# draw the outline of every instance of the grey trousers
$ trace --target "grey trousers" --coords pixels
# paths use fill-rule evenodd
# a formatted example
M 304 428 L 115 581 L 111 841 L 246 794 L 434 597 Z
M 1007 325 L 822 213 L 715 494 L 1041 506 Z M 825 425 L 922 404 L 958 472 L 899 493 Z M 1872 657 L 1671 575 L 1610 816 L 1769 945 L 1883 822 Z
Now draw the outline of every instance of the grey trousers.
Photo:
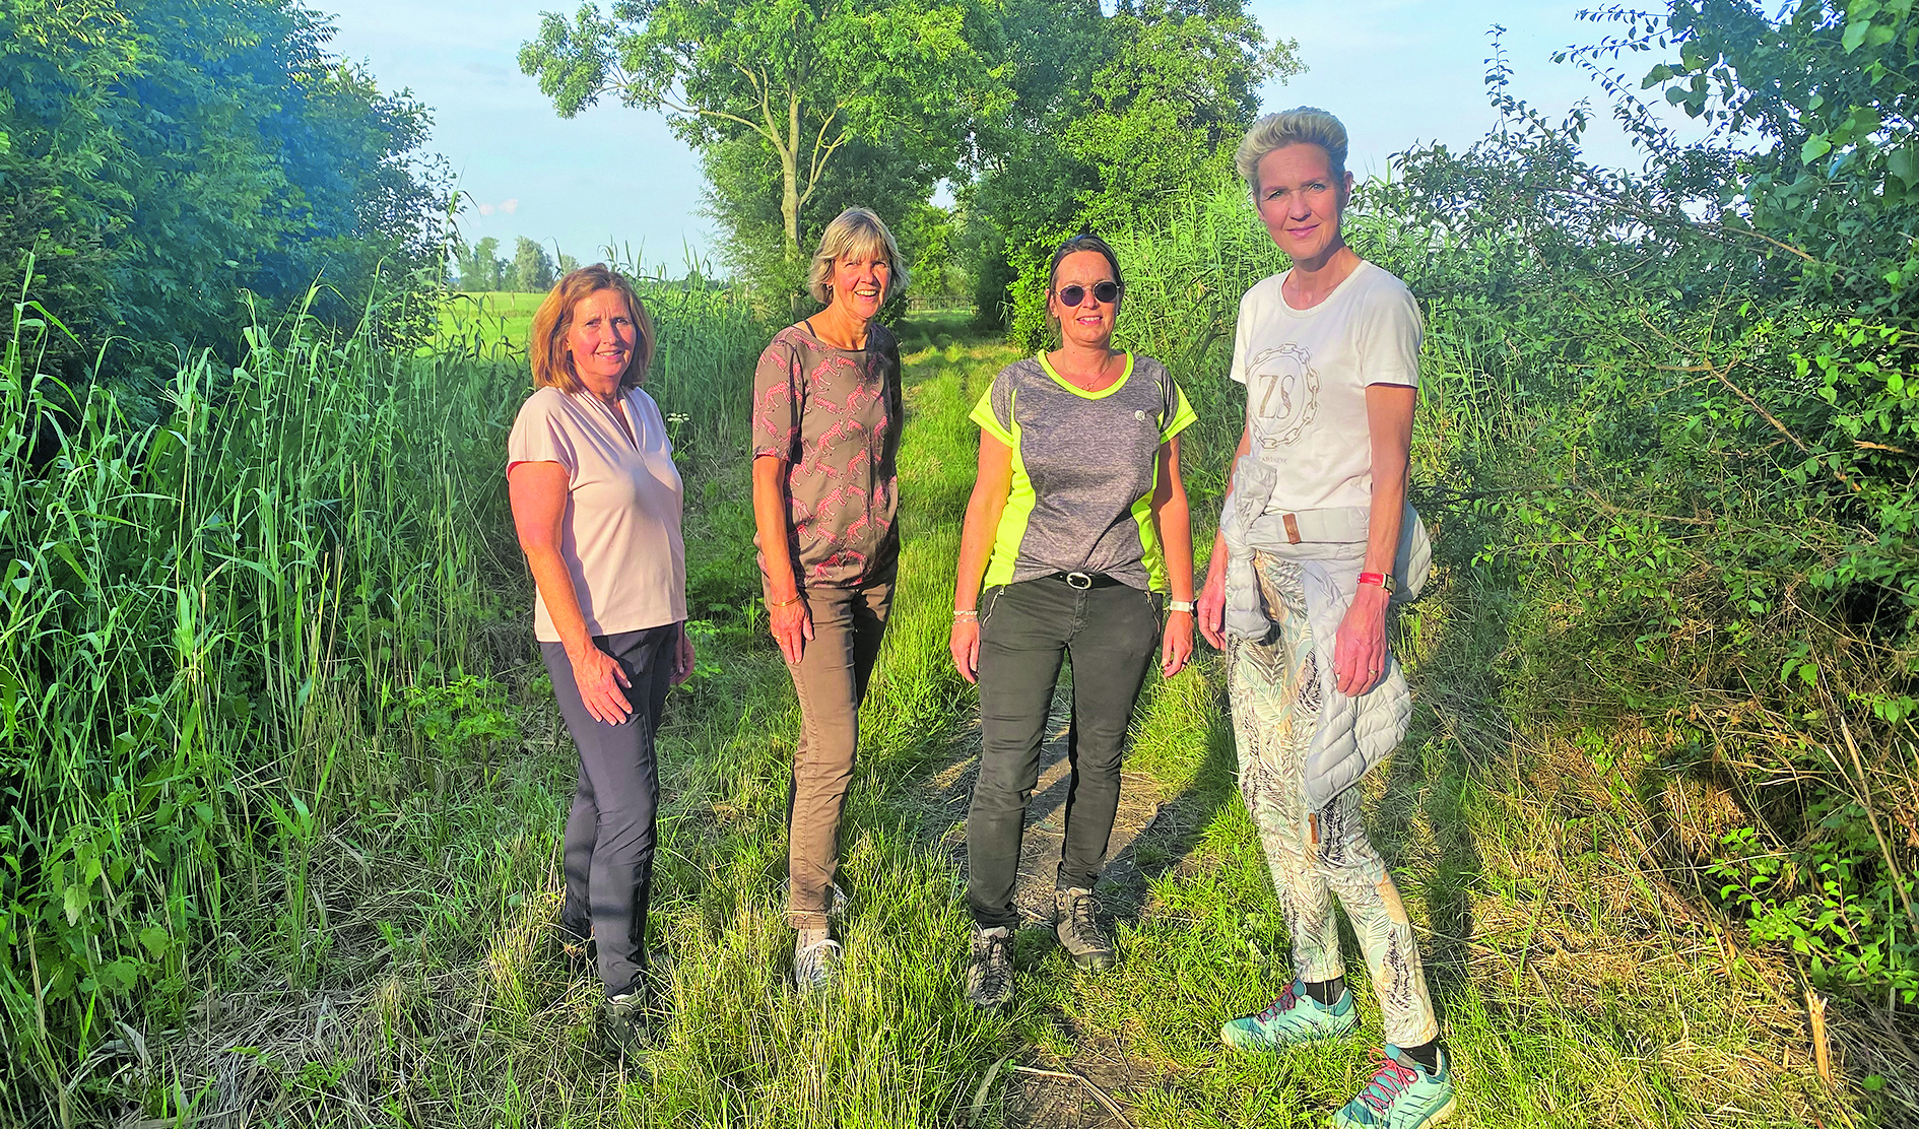
M 671 679 L 681 625 L 674 624 L 594 638 L 594 643 L 620 663 L 631 685 L 623 691 L 634 710 L 621 725 L 607 725 L 588 714 L 562 643 L 541 642 L 541 649 L 563 717 L 580 753 L 580 772 L 566 830 L 564 852 L 566 891 L 561 923 L 582 935 L 590 929 L 596 942 L 599 973 L 608 997 L 632 992 L 645 966 L 644 937 L 656 843 L 656 817 L 659 795 L 656 733 Z
M 1073 772 L 1065 807 L 1066 830 L 1056 882 L 1059 888 L 1093 887 L 1103 864 L 1119 798 L 1122 753 L 1133 709 L 1160 638 L 1159 605 L 1154 595 L 1122 584 L 1078 591 L 1059 579 L 1036 579 L 987 590 L 982 599 L 978 677 L 982 728 L 981 762 L 967 818 L 968 905 L 979 927 L 1017 926 L 1019 914 L 1014 904 L 1026 808 L 1037 782 L 1048 713 L 1063 660 L 1071 656 L 1074 674 L 1068 753 Z
M 803 645 L 800 663 L 789 665 L 801 709 L 803 726 L 796 746 L 789 793 L 789 922 L 797 928 L 825 928 L 839 854 L 838 831 L 853 773 L 858 740 L 858 714 L 885 631 L 893 590 L 891 580 L 853 588 L 810 588 L 804 591 L 815 636 Z

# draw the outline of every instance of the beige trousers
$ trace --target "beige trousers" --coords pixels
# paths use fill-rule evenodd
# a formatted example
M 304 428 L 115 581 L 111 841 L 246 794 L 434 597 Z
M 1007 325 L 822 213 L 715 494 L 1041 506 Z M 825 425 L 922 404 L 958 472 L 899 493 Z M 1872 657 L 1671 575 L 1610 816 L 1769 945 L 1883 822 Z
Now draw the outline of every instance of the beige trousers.
M 789 665 L 802 712 L 802 728 L 795 752 L 789 797 L 789 922 L 796 928 L 824 928 L 839 857 L 838 832 L 854 768 L 858 736 L 858 713 L 883 636 L 893 594 L 891 581 L 854 588 L 809 588 L 805 594 L 813 628 L 813 638 L 804 645 L 799 663 Z

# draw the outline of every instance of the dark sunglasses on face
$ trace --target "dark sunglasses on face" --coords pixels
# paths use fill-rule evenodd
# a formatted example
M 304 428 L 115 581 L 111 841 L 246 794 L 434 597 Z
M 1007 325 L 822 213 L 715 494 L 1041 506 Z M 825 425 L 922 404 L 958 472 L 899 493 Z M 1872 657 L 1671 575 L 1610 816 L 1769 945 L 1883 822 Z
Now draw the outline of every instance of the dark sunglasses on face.
M 1096 283 L 1091 289 L 1092 295 L 1100 304 L 1111 305 L 1116 301 L 1121 291 L 1119 284 L 1109 279 Z M 1069 308 L 1079 307 L 1087 292 L 1087 288 L 1079 284 L 1071 284 L 1057 291 L 1058 298 L 1062 304 Z

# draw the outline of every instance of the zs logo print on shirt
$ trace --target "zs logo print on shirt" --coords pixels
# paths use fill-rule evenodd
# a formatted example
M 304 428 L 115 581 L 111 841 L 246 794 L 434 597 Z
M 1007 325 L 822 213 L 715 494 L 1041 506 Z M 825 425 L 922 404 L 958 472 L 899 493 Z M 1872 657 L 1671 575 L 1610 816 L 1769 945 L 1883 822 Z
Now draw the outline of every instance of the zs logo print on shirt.
M 1296 343 L 1289 342 L 1276 347 L 1263 350 L 1254 356 L 1249 367 L 1249 416 L 1254 422 L 1260 444 L 1267 450 L 1294 444 L 1307 426 L 1314 420 L 1319 408 L 1320 376 L 1313 366 L 1310 350 Z

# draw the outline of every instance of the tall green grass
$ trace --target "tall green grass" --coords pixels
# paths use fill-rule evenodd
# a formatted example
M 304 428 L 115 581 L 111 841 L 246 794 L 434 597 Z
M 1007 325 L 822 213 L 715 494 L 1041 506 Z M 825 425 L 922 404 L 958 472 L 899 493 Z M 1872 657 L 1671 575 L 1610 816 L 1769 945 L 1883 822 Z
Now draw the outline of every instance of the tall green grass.
M 521 625 L 528 594 L 504 506 L 504 435 L 528 386 L 523 360 L 497 356 L 483 335 L 447 335 L 431 350 L 382 349 L 369 333 L 331 334 L 301 312 L 247 328 L 242 363 L 229 369 L 206 355 L 189 358 L 166 384 L 167 417 L 152 427 L 132 424 L 108 387 L 93 386 L 79 403 L 37 364 L 62 325 L 24 298 L 13 305 L 0 358 L 0 916 L 1 1107 L 31 1122 L 78 1123 L 113 1086 L 105 1061 L 148 1057 L 145 1034 L 178 1022 L 196 994 L 226 981 L 241 953 L 269 955 L 264 967 L 288 986 L 312 985 L 327 977 L 338 901 L 325 885 L 344 855 L 366 859 L 367 828 L 394 820 L 461 778 L 483 779 L 516 738 L 502 687 L 488 676 L 527 660 Z M 650 387 L 676 425 L 684 458 L 712 458 L 743 443 L 744 387 L 761 334 L 725 295 L 652 289 L 663 340 Z

